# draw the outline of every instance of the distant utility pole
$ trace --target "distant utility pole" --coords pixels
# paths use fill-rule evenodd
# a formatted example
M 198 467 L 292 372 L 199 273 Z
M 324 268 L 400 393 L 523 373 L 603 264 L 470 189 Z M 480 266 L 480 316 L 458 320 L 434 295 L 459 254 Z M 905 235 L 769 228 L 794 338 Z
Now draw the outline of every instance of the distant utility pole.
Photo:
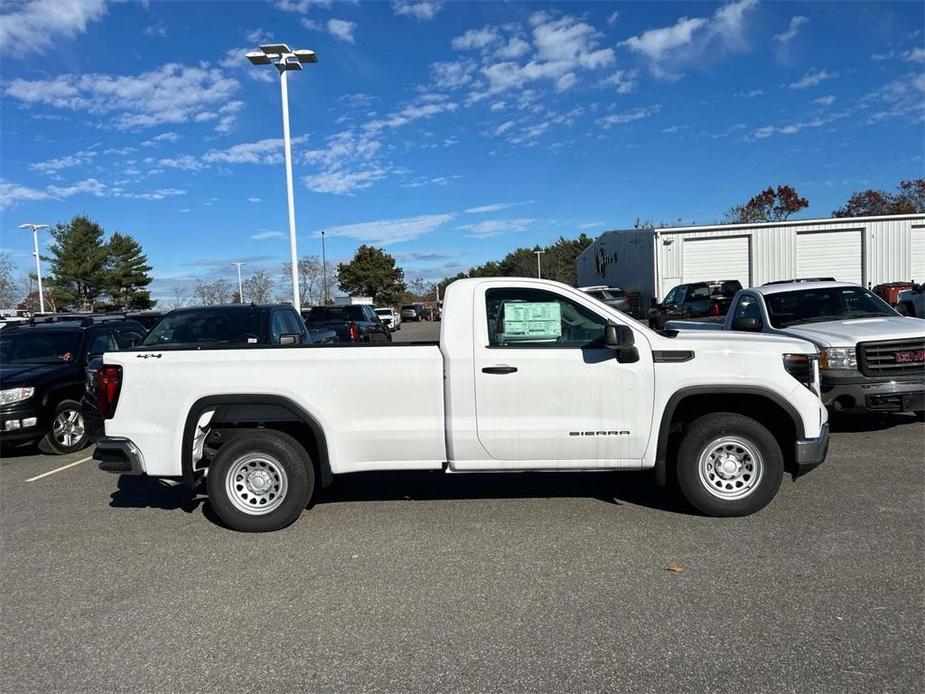
M 235 262 L 231 264 L 237 267 L 237 272 L 239 292 L 239 303 L 244 303 L 243 286 L 242 282 L 241 267 L 247 263 L 239 262 Z
M 545 253 L 545 250 L 535 250 L 534 253 L 537 257 L 537 277 L 542 279 L 541 270 L 541 255 Z
M 260 46 L 260 50 L 246 53 L 246 57 L 253 65 L 262 65 L 273 64 L 279 72 L 282 103 L 283 133 L 288 207 L 293 302 L 293 306 L 299 313 L 301 308 L 300 300 L 298 262 L 293 184 L 291 146 L 289 116 L 287 73 L 292 70 L 302 70 L 303 63 L 317 63 L 316 53 L 310 50 L 291 50 L 287 44 L 269 44 Z
M 327 305 L 328 301 L 328 294 L 327 273 L 325 243 L 325 231 L 321 230 L 322 252 L 323 291 L 323 305 Z
M 49 228 L 49 225 L 45 224 L 26 223 L 19 226 L 20 229 L 32 229 L 34 238 L 34 250 L 40 308 L 40 312 L 44 313 L 45 309 L 40 262 L 39 248 L 37 238 L 39 229 Z

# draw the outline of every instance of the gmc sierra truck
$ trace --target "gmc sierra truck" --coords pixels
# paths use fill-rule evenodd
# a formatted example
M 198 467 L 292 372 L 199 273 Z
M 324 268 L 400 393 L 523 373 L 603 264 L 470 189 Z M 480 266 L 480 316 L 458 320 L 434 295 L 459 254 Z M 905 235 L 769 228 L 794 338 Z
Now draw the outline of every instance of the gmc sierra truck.
M 831 281 L 801 281 L 789 283 L 774 283 L 738 291 L 723 324 L 710 324 L 698 322 L 672 321 L 665 325 L 670 330 L 723 330 L 737 336 L 746 332 L 757 332 L 803 339 L 813 343 L 819 351 L 822 402 L 828 407 L 843 413 L 894 412 L 910 411 L 920 413 L 925 409 L 925 322 L 901 315 L 873 292 L 854 284 Z
M 269 531 L 287 526 L 301 514 L 316 490 L 340 474 L 380 470 L 441 470 L 451 473 L 481 471 L 654 469 L 657 484 L 675 477 L 687 500 L 704 515 L 737 516 L 757 512 L 776 496 L 785 470 L 795 477 L 823 462 L 828 444 L 827 412 L 820 402 L 816 348 L 804 341 L 773 335 L 692 333 L 672 337 L 656 333 L 578 290 L 559 283 L 533 279 L 483 278 L 458 280 L 448 287 L 440 340 L 434 343 L 291 346 L 284 349 L 240 345 L 200 349 L 145 347 L 106 354 L 97 375 L 97 397 L 107 436 L 99 441 L 94 455 L 103 471 L 181 479 L 195 489 L 203 480 L 213 509 L 229 527 L 244 531 Z M 403 383 L 401 390 L 371 387 L 386 375 Z

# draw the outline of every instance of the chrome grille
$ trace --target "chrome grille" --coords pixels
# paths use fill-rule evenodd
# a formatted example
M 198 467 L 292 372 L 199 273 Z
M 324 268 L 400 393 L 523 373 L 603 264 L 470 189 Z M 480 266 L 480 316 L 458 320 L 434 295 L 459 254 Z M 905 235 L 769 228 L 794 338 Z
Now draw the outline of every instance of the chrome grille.
M 925 379 L 925 337 L 899 340 L 859 343 L 857 352 L 860 371 L 867 376 L 901 376 L 920 375 Z

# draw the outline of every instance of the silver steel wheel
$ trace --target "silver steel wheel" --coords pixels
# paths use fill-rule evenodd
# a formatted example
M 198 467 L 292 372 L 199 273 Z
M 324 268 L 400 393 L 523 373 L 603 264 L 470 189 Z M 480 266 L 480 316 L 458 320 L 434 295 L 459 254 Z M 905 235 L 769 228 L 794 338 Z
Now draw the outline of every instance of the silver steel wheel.
M 58 413 L 53 422 L 52 429 L 52 435 L 59 446 L 66 448 L 72 447 L 80 443 L 83 439 L 85 435 L 85 426 L 84 419 L 81 412 L 75 409 L 66 409 Z
M 701 482 L 712 495 L 720 499 L 728 501 L 738 500 L 747 497 L 759 486 L 764 473 L 764 466 L 762 458 L 755 444 L 739 437 L 726 436 L 715 439 L 706 445 L 699 459 L 698 469 Z
M 280 506 L 284 500 L 288 489 L 288 482 L 285 470 L 279 461 L 268 455 L 261 453 L 250 453 L 238 458 L 229 467 L 225 482 L 227 496 L 237 509 L 250 515 L 263 515 L 271 512 Z

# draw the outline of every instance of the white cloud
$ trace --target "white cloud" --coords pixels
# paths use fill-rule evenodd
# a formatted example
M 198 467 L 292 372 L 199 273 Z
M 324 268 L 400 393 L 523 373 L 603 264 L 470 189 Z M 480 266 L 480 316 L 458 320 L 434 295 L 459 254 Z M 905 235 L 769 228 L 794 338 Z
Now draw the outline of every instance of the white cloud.
M 861 103 L 864 108 L 876 108 L 877 110 L 869 116 L 868 123 L 875 123 L 897 119 L 917 123 L 925 123 L 925 75 L 915 72 L 890 82 L 862 97 Z
M 372 133 L 378 132 L 386 128 L 396 129 L 416 120 L 430 117 L 438 114 L 457 110 L 459 104 L 449 101 L 441 102 L 410 104 L 380 119 L 371 121 L 364 126 L 365 130 Z
M 263 240 L 275 238 L 282 238 L 286 236 L 283 232 L 279 231 L 269 230 L 263 230 L 260 232 L 252 235 L 249 237 L 253 240 Z
M 925 48 L 917 47 L 905 52 L 903 55 L 903 60 L 909 62 L 916 62 L 920 63 L 925 62 Z
M 471 82 L 474 76 L 472 76 L 476 66 L 472 61 L 456 61 L 454 62 L 442 62 L 434 63 L 431 67 L 434 74 L 434 83 L 437 88 L 444 89 L 453 89 L 467 84 Z
M 352 44 L 355 43 L 354 33 L 357 26 L 355 22 L 334 18 L 328 20 L 326 24 L 327 30 L 334 37 Z
M 465 209 L 464 212 L 468 214 L 477 214 L 500 211 L 501 210 L 524 205 L 534 202 L 532 201 L 528 201 L 513 203 L 497 203 L 478 206 Z
M 602 80 L 601 84 L 604 86 L 612 86 L 616 88 L 617 93 L 624 94 L 634 91 L 637 85 L 637 72 L 634 70 L 619 70 Z
M 537 220 L 534 218 L 516 218 L 514 219 L 504 219 L 486 220 L 471 224 L 461 225 L 457 228 L 468 231 L 470 236 L 477 238 L 485 238 L 508 232 L 518 232 L 528 230 Z
M 365 243 L 382 244 L 389 244 L 412 240 L 431 232 L 456 217 L 451 213 L 421 215 L 413 217 L 383 220 L 336 226 L 325 229 L 325 236 L 330 237 L 343 237 L 355 239 Z M 320 236 L 320 232 L 316 232 L 315 236 Z
M 0 179 L 0 211 L 24 201 L 35 201 L 48 199 L 50 196 L 46 191 L 34 189 Z
M 788 85 L 790 89 L 799 90 L 810 88 L 819 84 L 824 81 L 836 78 L 838 73 L 831 73 L 824 69 L 812 69 L 805 74 L 802 78 Z
M 112 114 L 115 128 L 124 129 L 151 127 L 168 123 L 192 122 L 198 114 L 214 110 L 227 103 L 239 87 L 239 83 L 220 70 L 210 68 L 206 65 L 188 66 L 170 63 L 152 71 L 133 76 L 124 76 L 92 73 L 80 75 L 68 74 L 45 80 L 26 80 L 18 78 L 10 82 L 5 89 L 5 94 L 30 106 L 46 106 L 59 109 L 84 112 L 95 115 Z
M 820 97 L 813 100 L 813 103 L 824 106 L 830 106 L 836 101 L 836 97 L 832 95 L 826 95 L 821 97 Z
M 748 14 L 758 5 L 758 0 L 740 0 L 724 5 L 717 9 L 711 17 L 681 17 L 673 25 L 648 30 L 637 36 L 630 37 L 620 44 L 648 60 L 652 71 L 657 77 L 671 78 L 680 76 L 676 71 L 690 63 L 701 64 L 708 59 L 713 59 L 726 53 L 747 51 L 749 46 L 746 36 Z
M 187 154 L 176 157 L 160 159 L 157 164 L 162 167 L 178 169 L 188 171 L 199 171 L 206 167 L 199 159 Z
M 735 94 L 736 97 L 745 98 L 753 98 L 764 95 L 764 91 L 761 89 L 754 89 L 747 91 L 739 92 Z
M 490 26 L 486 26 L 480 29 L 471 29 L 467 31 L 462 35 L 457 37 L 452 40 L 451 44 L 454 49 L 461 50 L 477 50 L 485 48 L 500 41 L 500 35 L 497 28 Z
M 603 128 L 608 129 L 614 125 L 623 124 L 647 118 L 657 113 L 661 110 L 661 105 L 656 104 L 648 107 L 634 109 L 626 112 L 612 114 L 602 117 L 597 121 Z
M 15 2 L 5 3 L 4 12 L 0 17 L 0 51 L 24 59 L 34 57 L 34 53 L 49 48 L 58 36 L 71 38 L 85 31 L 88 24 L 102 18 L 106 11 L 106 0 L 29 0 L 25 2 Z
M 260 197 L 248 197 L 247 200 L 252 203 L 258 203 L 262 201 Z
M 270 165 L 283 163 L 283 138 L 268 138 L 254 142 L 236 144 L 225 149 L 216 149 L 210 150 L 203 155 L 202 160 L 207 163 L 244 164 L 265 164 Z M 292 144 L 297 145 L 307 141 L 307 136 L 301 136 L 292 139 Z
M 92 163 L 92 159 L 98 155 L 97 151 L 90 149 L 86 149 L 77 152 L 73 154 L 41 162 L 30 164 L 29 169 L 50 175 L 54 175 L 63 169 L 79 166 L 86 166 Z
M 419 20 L 431 20 L 442 9 L 443 3 L 441 0 L 425 0 L 421 1 L 405 0 L 392 0 L 391 5 L 393 11 L 396 15 L 413 17 Z
M 168 31 L 166 25 L 159 23 L 154 25 L 150 25 L 143 30 L 144 35 L 154 38 L 164 38 L 168 35 Z
M 530 44 L 521 38 L 515 36 L 510 39 L 507 44 L 499 48 L 494 54 L 498 58 L 505 60 L 515 59 L 524 55 L 530 51 Z
M 140 200 L 162 200 L 167 198 L 185 195 L 187 191 L 182 189 L 172 188 L 165 188 L 144 192 L 135 192 L 125 191 L 120 188 L 112 188 L 112 195 L 117 197 Z
M 165 132 L 160 134 L 142 142 L 141 145 L 150 147 L 159 145 L 161 143 L 166 142 L 173 143 L 178 141 L 180 137 L 176 132 Z
M 616 23 L 620 15 L 620 11 L 614 11 L 608 16 L 606 21 L 609 26 L 614 26 Z
M 303 182 L 311 191 L 319 193 L 342 194 L 349 194 L 370 188 L 374 183 L 385 178 L 388 173 L 386 169 L 378 167 L 356 170 L 347 170 L 343 168 L 337 168 L 326 170 L 321 173 L 303 177 Z
M 784 44 L 789 42 L 796 37 L 799 32 L 800 27 L 809 22 L 808 17 L 797 15 L 791 18 L 789 26 L 787 30 L 779 34 L 773 36 L 773 41 Z

